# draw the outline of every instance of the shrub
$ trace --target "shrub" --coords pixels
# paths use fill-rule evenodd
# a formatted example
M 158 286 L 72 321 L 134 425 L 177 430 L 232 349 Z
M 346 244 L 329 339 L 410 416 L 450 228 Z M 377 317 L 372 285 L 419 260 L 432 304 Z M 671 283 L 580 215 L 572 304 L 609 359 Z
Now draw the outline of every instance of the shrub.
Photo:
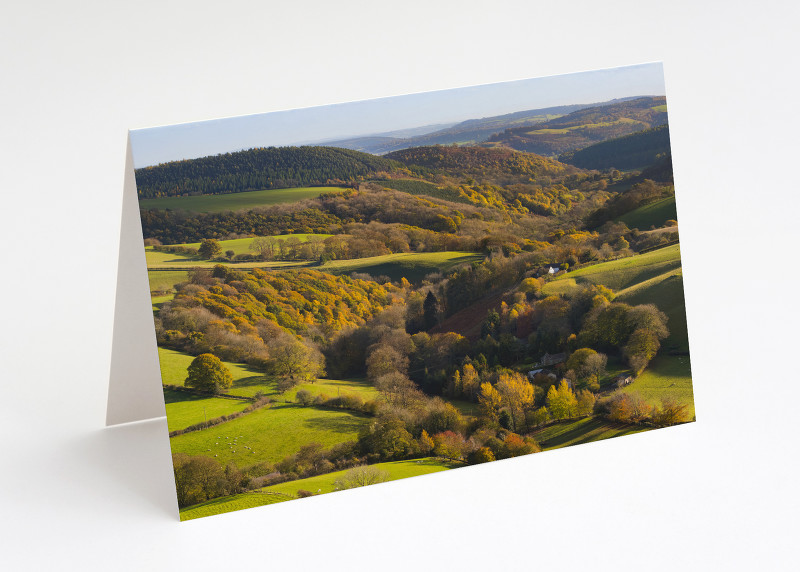
M 482 447 L 474 451 L 469 454 L 467 459 L 469 464 L 477 464 L 495 461 L 496 460 L 495 456 L 490 448 L 486 447 Z
M 307 406 L 311 404 L 313 400 L 313 397 L 310 391 L 303 389 L 297 391 L 295 397 L 296 401 L 303 406 Z

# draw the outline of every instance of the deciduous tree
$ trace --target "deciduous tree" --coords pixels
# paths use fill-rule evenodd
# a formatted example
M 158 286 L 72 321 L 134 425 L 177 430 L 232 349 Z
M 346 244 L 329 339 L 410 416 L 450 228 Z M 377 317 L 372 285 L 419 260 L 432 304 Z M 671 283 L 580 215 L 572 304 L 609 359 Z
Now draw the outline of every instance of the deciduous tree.
M 205 353 L 198 356 L 192 361 L 188 368 L 188 375 L 185 381 L 185 386 L 214 393 L 218 393 L 232 386 L 233 380 L 231 373 L 220 359 L 214 355 L 209 353 Z

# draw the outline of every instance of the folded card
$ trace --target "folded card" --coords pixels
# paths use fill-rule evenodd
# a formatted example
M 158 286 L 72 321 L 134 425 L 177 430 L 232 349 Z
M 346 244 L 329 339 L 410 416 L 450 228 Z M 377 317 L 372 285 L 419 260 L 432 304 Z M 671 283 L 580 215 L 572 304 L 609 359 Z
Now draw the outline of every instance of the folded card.
M 694 411 L 667 109 L 661 64 L 642 65 L 133 131 L 130 135 L 108 422 L 115 423 L 167 414 L 180 516 L 184 520 L 504 459 L 694 421 Z

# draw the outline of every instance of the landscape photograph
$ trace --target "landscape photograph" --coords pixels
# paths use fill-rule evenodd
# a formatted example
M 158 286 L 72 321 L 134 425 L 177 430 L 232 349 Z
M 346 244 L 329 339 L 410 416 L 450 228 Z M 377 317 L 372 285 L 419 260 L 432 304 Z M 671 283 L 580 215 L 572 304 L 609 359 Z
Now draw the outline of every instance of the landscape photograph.
M 180 518 L 187 520 L 536 453 L 688 423 L 695 418 L 666 93 L 660 63 L 497 84 L 131 132 L 139 205 Z

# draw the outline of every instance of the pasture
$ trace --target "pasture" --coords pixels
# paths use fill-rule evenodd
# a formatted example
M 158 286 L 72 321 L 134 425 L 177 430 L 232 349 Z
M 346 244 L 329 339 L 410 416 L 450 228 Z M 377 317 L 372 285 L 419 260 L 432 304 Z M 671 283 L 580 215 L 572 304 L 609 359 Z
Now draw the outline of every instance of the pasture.
M 285 242 L 289 239 L 295 239 L 301 243 L 317 240 L 321 241 L 331 236 L 330 234 L 310 234 L 299 233 L 295 234 L 275 235 L 262 237 L 267 239 L 272 243 L 276 245 L 281 241 Z M 235 254 L 239 254 L 256 253 L 249 247 L 255 239 L 254 237 L 219 241 L 222 248 L 222 252 L 229 250 L 233 250 Z M 201 244 L 200 242 L 177 245 L 189 248 L 199 248 Z
M 652 227 L 660 227 L 664 225 L 667 220 L 677 220 L 677 214 L 675 197 L 673 196 L 648 204 L 644 205 L 619 217 L 617 220 L 624 223 L 630 228 L 637 228 L 640 230 L 646 230 Z
M 584 283 L 601 284 L 618 292 L 655 277 L 677 269 L 681 268 L 680 248 L 677 244 L 646 253 L 583 267 L 560 276 L 544 286 L 543 293 L 547 295 L 562 293 L 565 289 L 565 285 L 557 283 L 566 280 L 572 280 L 576 284 Z
M 616 297 L 619 301 L 634 305 L 652 303 L 667 315 L 668 319 L 667 325 L 671 333 L 662 343 L 662 347 L 668 351 L 689 352 L 689 347 L 682 270 L 678 268 L 664 273 L 618 292 Z
M 446 251 L 448 252 L 418 253 L 399 253 L 358 259 L 330 261 L 319 267 L 320 271 L 336 274 L 348 274 L 352 272 L 367 273 L 375 277 L 384 275 L 397 282 L 403 277 L 413 283 L 419 283 L 427 275 L 434 272 L 446 272 L 462 264 L 466 264 L 483 260 L 484 255 L 469 252 Z
M 695 416 L 690 361 L 689 356 L 679 356 L 659 355 L 654 359 L 643 373 L 630 385 L 619 390 L 628 393 L 638 392 L 649 404 L 659 406 L 662 398 L 670 397 L 682 404 L 686 404 L 690 420 Z
M 163 384 L 182 386 L 187 376 L 187 370 L 195 356 L 174 350 L 160 347 L 158 349 L 160 367 Z M 228 362 L 223 362 L 231 373 L 234 380 L 234 385 L 228 393 L 245 397 L 252 397 L 256 392 L 249 393 L 245 390 L 238 394 L 234 390 L 239 383 L 244 387 L 249 387 L 249 385 L 256 377 L 263 381 L 265 375 L 258 370 L 247 365 Z
M 329 493 L 334 491 L 334 482 L 345 474 L 347 470 L 335 472 L 265 487 L 258 491 L 223 497 L 185 508 L 180 511 L 181 521 L 280 502 L 297 498 L 297 491 L 302 489 L 314 492 Z M 389 474 L 389 481 L 439 472 L 460 466 L 459 465 L 432 457 L 427 458 L 381 463 L 371 465 Z
M 223 415 L 227 415 L 241 411 L 250 405 L 250 401 L 215 397 L 206 397 L 173 390 L 164 390 L 168 428 L 170 432 L 188 427 Z
M 645 431 L 651 429 L 646 427 L 618 424 L 595 417 L 591 417 L 573 421 L 554 424 L 534 431 L 531 435 L 539 444 L 543 450 L 556 449 L 563 447 L 582 444 L 601 440 Z
M 216 498 L 203 503 L 184 508 L 180 510 L 180 520 L 182 521 L 220 514 L 228 512 L 251 508 L 282 502 L 288 500 L 292 500 L 292 498 L 285 495 L 253 493 L 245 493 L 236 495 Z
M 286 203 L 292 203 L 311 198 L 315 198 L 322 194 L 347 190 L 342 187 L 301 187 L 297 188 L 272 189 L 213 195 L 201 195 L 182 197 L 169 197 L 150 199 L 141 199 L 138 204 L 142 210 L 182 210 L 197 213 L 211 213 L 244 210 Z
M 148 269 L 148 279 L 151 292 L 168 292 L 173 290 L 175 285 L 188 280 L 188 271 L 156 271 Z M 153 303 L 155 306 L 156 302 L 154 297 Z
M 354 379 L 344 380 L 324 379 L 320 378 L 313 383 L 303 383 L 285 392 L 278 399 L 290 401 L 295 401 L 296 397 L 296 393 L 300 390 L 306 390 L 313 396 L 323 395 L 331 398 L 346 395 L 354 395 L 359 397 L 365 401 L 376 399 L 381 395 L 375 388 L 364 379 Z
M 357 440 L 359 431 L 368 421 L 367 417 L 347 411 L 279 404 L 274 404 L 238 418 L 207 429 L 173 437 L 170 441 L 173 453 L 210 456 L 224 466 L 232 462 L 241 468 L 261 462 L 273 463 L 297 452 L 301 447 L 310 443 L 319 443 L 325 447 L 351 440 Z

